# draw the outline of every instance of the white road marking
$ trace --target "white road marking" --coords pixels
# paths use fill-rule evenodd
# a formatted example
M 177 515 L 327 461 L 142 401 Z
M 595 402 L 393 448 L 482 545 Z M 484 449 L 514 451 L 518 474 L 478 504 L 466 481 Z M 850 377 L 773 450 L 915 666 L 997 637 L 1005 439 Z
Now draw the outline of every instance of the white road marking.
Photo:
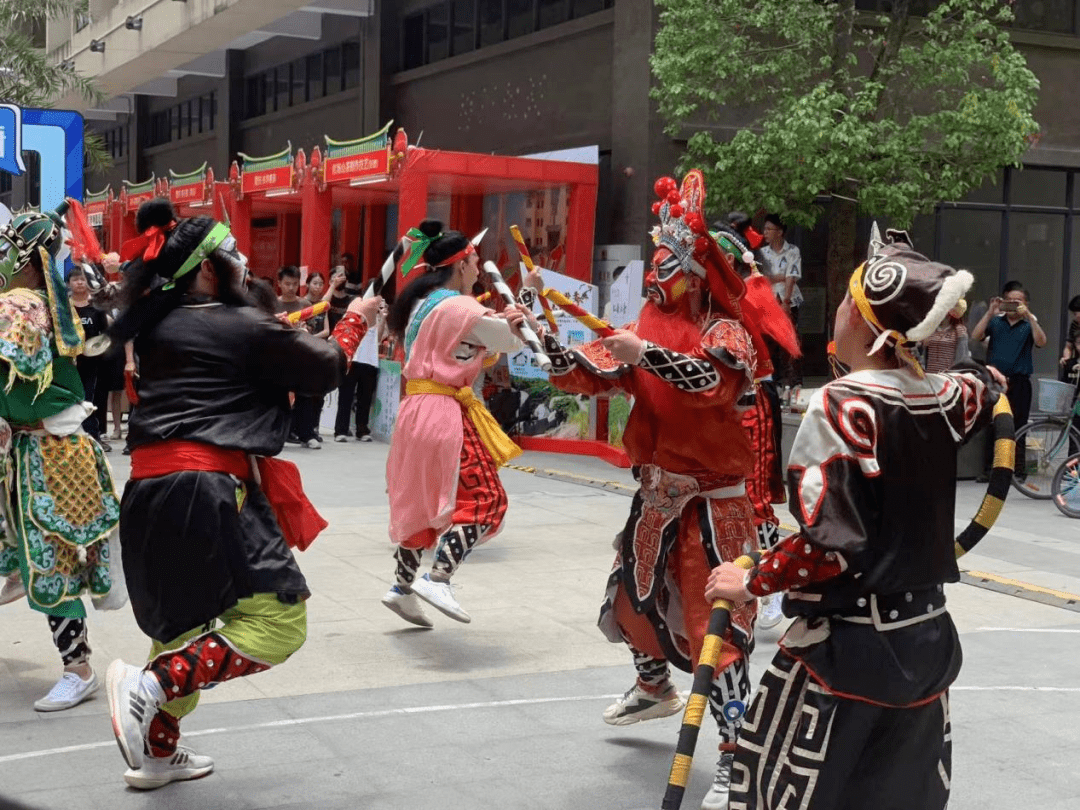
M 1020 628 L 998 627 L 981 627 L 969 632 L 1004 632 L 1027 633 L 1045 633 L 1068 634 L 1080 634 L 1080 628 L 1071 629 L 1061 628 Z
M 205 729 L 182 733 L 184 739 L 188 738 L 255 730 L 288 727 L 312 724 L 409 715 L 413 714 L 513 707 L 566 702 L 585 702 L 605 700 L 621 697 L 621 693 L 617 694 L 520 699 L 427 706 L 419 706 L 286 719 L 246 725 Z M 106 742 L 88 743 L 0 756 L 0 764 L 111 747 L 115 745 L 114 739 Z M 1024 686 L 953 686 L 950 691 L 990 692 L 997 691 L 1010 691 L 1064 693 L 1080 693 L 1080 687 Z

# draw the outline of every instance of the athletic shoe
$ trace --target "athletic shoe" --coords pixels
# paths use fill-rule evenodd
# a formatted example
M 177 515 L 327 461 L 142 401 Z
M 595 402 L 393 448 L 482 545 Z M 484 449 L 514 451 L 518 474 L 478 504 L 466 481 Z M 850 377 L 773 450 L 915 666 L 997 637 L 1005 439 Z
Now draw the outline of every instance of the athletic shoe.
M 321 449 L 321 445 L 316 438 L 310 438 L 304 443 L 307 448 L 312 449 Z
M 399 585 L 393 585 L 381 601 L 385 606 L 407 621 L 415 625 L 426 628 L 433 628 L 433 623 L 424 611 L 421 603 L 416 594 L 404 591 Z
M 196 754 L 190 749 L 184 746 L 178 746 L 174 754 L 167 757 L 144 756 L 142 768 L 125 771 L 124 778 L 128 785 L 138 789 L 147 790 L 155 789 L 175 781 L 184 781 L 197 779 L 208 775 L 213 771 L 214 765 L 212 758 Z
M 369 443 L 373 441 L 373 437 L 369 434 L 365 434 L 357 439 L 361 442 Z
M 333 437 L 335 442 L 344 443 L 348 441 L 349 435 L 337 434 Z
M 25 597 L 26 591 L 21 579 L 19 572 L 15 571 L 4 580 L 3 588 L 0 591 L 0 605 L 11 603 Z
M 90 680 L 84 680 L 75 672 L 64 672 L 61 678 L 44 698 L 37 700 L 34 704 L 34 710 L 41 712 L 52 712 L 66 710 L 79 704 L 96 692 L 100 686 L 100 682 L 95 673 L 91 672 Z
M 101 446 L 102 451 L 107 453 L 112 452 L 113 449 L 111 444 L 106 441 L 102 438 L 99 438 L 98 441 L 100 448 Z
M 449 617 L 463 623 L 471 623 L 471 616 L 463 610 L 454 597 L 453 592 L 453 586 L 448 582 L 441 582 L 432 580 L 429 574 L 425 574 L 420 578 L 416 579 L 412 585 L 413 593 L 436 608 Z
M 165 701 L 165 695 L 155 676 L 136 667 L 126 664 L 118 658 L 112 662 L 107 670 L 106 685 L 113 731 L 122 754 L 129 767 L 137 771 L 143 764 L 145 739 L 154 716 L 159 708 Z
M 123 438 L 122 434 L 120 430 L 114 430 L 110 437 L 112 440 L 117 441 L 121 440 Z
M 718 761 L 717 768 L 713 783 L 703 800 L 700 810 L 727 810 L 728 805 L 731 769 L 734 757 L 733 752 L 722 752 Z
M 299 437 L 295 434 L 289 434 L 286 439 L 286 444 L 300 445 L 302 443 Z
M 647 720 L 670 716 L 681 711 L 686 705 L 673 683 L 668 685 L 665 690 L 658 694 L 651 693 L 642 688 L 639 682 L 635 682 L 634 686 L 605 710 L 603 716 L 604 721 L 610 725 L 623 726 Z
M 770 629 L 775 627 L 785 619 L 784 615 L 782 611 L 782 606 L 783 594 L 775 594 L 759 598 L 759 610 L 757 622 L 760 629 Z
M 317 434 L 316 433 L 315 438 L 321 445 L 323 442 L 323 438 L 321 434 Z

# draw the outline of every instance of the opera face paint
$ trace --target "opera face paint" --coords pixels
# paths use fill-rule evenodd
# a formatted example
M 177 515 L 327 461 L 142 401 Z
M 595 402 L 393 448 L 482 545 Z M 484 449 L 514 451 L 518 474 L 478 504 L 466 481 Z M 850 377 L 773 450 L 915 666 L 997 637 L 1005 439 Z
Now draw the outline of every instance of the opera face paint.
M 665 308 L 675 306 L 688 289 L 687 275 L 677 257 L 667 247 L 660 247 L 654 253 L 651 268 L 645 279 L 647 296 L 660 308 Z
M 246 256 L 239 251 L 236 239 L 230 234 L 218 247 L 215 252 L 222 258 L 229 263 L 232 268 L 236 279 L 241 286 L 245 283 L 249 272 Z

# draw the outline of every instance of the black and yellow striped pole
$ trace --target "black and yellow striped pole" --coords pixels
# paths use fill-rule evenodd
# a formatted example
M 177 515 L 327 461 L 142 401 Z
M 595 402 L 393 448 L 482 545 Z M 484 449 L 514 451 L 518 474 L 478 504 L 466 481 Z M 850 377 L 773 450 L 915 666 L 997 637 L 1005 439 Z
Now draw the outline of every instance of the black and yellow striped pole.
M 1013 414 L 1006 396 L 1001 393 L 993 410 L 993 430 L 994 440 L 993 463 L 986 492 L 976 515 L 969 524 L 957 537 L 955 543 L 956 558 L 960 558 L 974 547 L 988 532 L 998 518 L 1010 489 L 1015 466 L 1015 435 Z
M 692 691 L 687 703 L 665 794 L 661 806 L 662 810 L 676 810 L 680 808 L 690 772 L 698 735 L 708 704 L 708 697 L 720 657 L 724 637 L 730 625 L 730 611 L 734 606 L 729 600 L 718 599 L 713 604 L 699 660 L 695 669 Z M 734 562 L 736 566 L 748 570 L 756 564 L 761 554 L 755 553 L 738 557 Z

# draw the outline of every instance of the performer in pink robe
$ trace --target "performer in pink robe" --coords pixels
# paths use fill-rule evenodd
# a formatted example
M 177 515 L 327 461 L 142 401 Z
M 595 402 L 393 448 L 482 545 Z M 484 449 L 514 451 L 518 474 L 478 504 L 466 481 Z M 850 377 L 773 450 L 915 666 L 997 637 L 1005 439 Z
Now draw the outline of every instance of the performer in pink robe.
M 507 499 L 497 468 L 520 452 L 473 393 L 472 386 L 489 355 L 522 347 L 516 328 L 525 318 L 524 308 L 511 308 L 497 315 L 469 295 L 477 279 L 479 260 L 473 245 L 458 231 L 443 231 L 442 222 L 427 220 L 408 234 L 413 242 L 401 272 L 406 276 L 422 258 L 424 274 L 407 286 L 392 306 L 388 326 L 405 344 L 406 395 L 399 410 L 387 464 L 391 540 L 397 545 L 395 582 L 381 602 L 410 623 L 431 628 L 420 598 L 459 622 L 472 621 L 454 597 L 450 579 L 472 548 L 499 533 L 507 506 Z M 436 549 L 431 571 L 419 576 L 423 551 Z

